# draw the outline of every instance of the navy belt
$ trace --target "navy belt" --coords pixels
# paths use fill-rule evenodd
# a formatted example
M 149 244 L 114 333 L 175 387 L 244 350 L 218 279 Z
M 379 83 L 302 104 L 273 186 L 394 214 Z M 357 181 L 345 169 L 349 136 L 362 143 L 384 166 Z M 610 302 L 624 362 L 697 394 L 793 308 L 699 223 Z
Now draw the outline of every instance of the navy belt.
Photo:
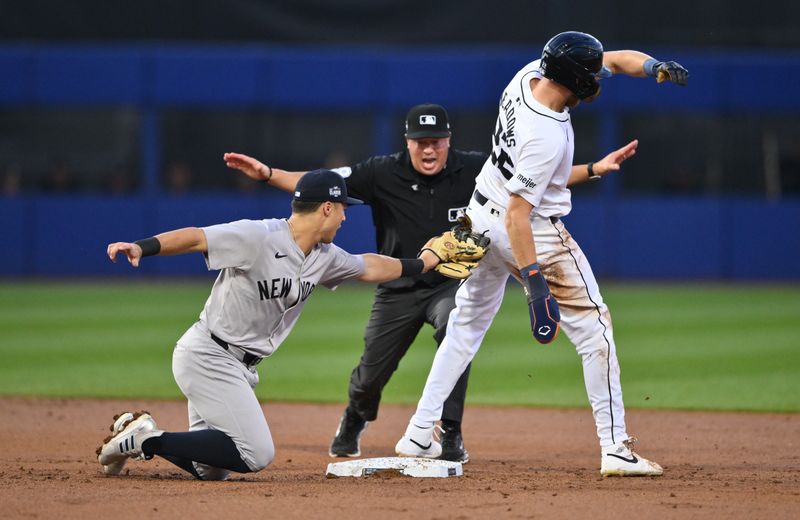
M 486 205 L 486 203 L 490 200 L 482 194 L 476 189 L 474 192 L 473 197 L 478 204 L 482 206 Z M 559 221 L 559 217 L 549 217 L 550 221 L 554 224 Z
M 487 203 L 489 199 L 483 195 L 477 190 L 475 190 L 473 196 L 476 201 L 482 206 L 483 206 Z
M 216 336 L 215 334 L 211 333 L 211 338 L 220 346 L 225 350 L 231 352 L 231 354 L 248 367 L 254 366 L 261 362 L 262 357 L 246 352 L 240 347 L 228 343 Z M 236 350 L 231 350 L 230 347 L 235 347 Z M 241 353 L 241 357 L 236 355 Z

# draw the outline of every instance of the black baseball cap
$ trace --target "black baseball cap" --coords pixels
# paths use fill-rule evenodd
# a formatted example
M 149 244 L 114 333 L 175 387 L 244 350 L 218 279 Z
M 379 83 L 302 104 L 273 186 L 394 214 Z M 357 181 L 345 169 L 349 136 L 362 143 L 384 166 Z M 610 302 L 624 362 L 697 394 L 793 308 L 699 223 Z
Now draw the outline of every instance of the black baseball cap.
M 353 205 L 363 204 L 363 200 L 348 197 L 345 179 L 334 171 L 326 169 L 319 169 L 308 172 L 301 177 L 296 186 L 294 194 L 294 200 L 306 202 L 338 202 Z
M 436 104 L 421 104 L 411 108 L 407 114 L 405 128 L 405 137 L 411 139 L 434 138 L 442 138 L 451 136 L 448 114 L 444 107 Z

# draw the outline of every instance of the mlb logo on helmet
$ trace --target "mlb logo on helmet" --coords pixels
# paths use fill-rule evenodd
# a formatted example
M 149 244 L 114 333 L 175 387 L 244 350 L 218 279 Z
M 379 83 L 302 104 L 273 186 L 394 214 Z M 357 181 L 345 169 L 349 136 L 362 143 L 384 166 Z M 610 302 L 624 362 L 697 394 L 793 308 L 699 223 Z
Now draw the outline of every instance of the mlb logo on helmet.
M 340 187 L 336 186 L 329 188 L 329 195 L 332 197 L 337 198 L 341 196 L 342 192 Z
M 431 125 L 435 126 L 436 124 L 436 116 L 434 115 L 420 115 L 419 120 L 420 125 Z

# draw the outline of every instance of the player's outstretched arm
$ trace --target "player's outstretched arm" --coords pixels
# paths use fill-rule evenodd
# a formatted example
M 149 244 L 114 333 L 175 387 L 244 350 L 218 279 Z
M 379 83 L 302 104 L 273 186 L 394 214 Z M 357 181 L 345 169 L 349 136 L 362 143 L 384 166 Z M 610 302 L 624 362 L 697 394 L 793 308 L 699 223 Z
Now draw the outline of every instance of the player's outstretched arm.
M 116 262 L 117 254 L 124 254 L 132 266 L 138 267 L 142 257 L 160 255 L 164 256 L 181 254 L 193 252 L 207 252 L 207 242 L 205 234 L 201 229 L 192 227 L 166 232 L 147 239 L 139 240 L 132 243 L 122 242 L 110 243 L 107 248 L 107 253 L 112 262 Z
M 228 152 L 223 157 L 227 166 L 232 169 L 239 170 L 252 179 L 257 181 L 264 182 L 272 186 L 287 192 L 293 192 L 299 179 L 307 172 L 291 172 L 268 166 L 254 158 L 244 154 Z
M 606 51 L 603 56 L 603 64 L 615 74 L 623 74 L 634 77 L 655 77 L 659 83 L 667 80 L 681 86 L 687 86 L 689 77 L 689 73 L 687 69 L 675 61 L 661 61 L 641 52 L 632 50 Z
M 624 146 L 610 153 L 601 160 L 587 164 L 573 165 L 568 183 L 568 186 L 579 184 L 591 179 L 598 179 L 610 173 L 620 170 L 622 163 L 631 157 L 636 153 L 638 146 L 638 140 L 633 140 Z
M 418 259 L 399 259 L 377 254 L 369 253 L 361 255 L 364 261 L 365 268 L 363 274 L 357 278 L 361 281 L 372 283 L 380 283 L 393 280 L 405 276 L 411 276 L 432 270 L 439 263 L 439 259 L 431 250 L 423 250 Z

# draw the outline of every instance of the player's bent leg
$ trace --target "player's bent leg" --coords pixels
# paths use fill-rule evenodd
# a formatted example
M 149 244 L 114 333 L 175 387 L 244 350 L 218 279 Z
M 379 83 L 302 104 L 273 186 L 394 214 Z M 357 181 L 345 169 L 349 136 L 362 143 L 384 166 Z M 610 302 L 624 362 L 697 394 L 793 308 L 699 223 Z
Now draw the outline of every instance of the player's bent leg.
M 429 375 L 415 414 L 410 423 L 425 427 L 433 425 L 442 415 L 443 403 L 451 393 L 456 383 L 477 352 L 484 337 L 502 301 L 508 274 L 505 266 L 486 262 L 459 287 L 456 296 L 456 309 L 450 314 L 447 327 L 447 336 L 437 350 Z M 484 260 L 489 258 L 490 252 Z
M 219 442 L 217 455 L 228 463 L 222 465 L 216 460 L 212 460 L 195 445 L 195 453 L 176 454 L 197 462 L 236 471 L 260 471 L 274 459 L 275 449 L 266 420 L 253 390 L 258 381 L 258 375 L 227 353 L 195 326 L 184 336 L 176 347 L 173 357 L 173 372 L 177 383 L 190 402 L 192 408 L 207 426 L 208 430 L 222 433 L 231 442 L 227 445 L 222 437 L 202 437 L 197 441 Z M 226 456 L 233 454 L 228 449 L 232 445 L 243 465 L 239 465 Z
M 440 442 L 442 447 L 442 452 L 439 458 L 443 460 L 465 463 L 469 462 L 469 454 L 465 446 L 461 428 L 468 381 L 471 364 L 469 364 L 461 375 L 452 391 L 443 404 L 442 419 L 442 430 Z M 434 338 L 438 347 L 446 335 L 446 328 L 450 313 L 455 307 L 455 295 L 459 284 L 454 281 L 445 283 L 435 289 L 428 300 L 427 311 L 427 321 L 435 328 Z
M 208 465 L 189 460 L 171 456 L 164 456 L 166 459 L 191 473 L 197 478 L 203 480 L 216 481 L 227 480 L 230 474 L 229 470 Z M 192 403 L 187 401 L 187 406 L 189 425 L 189 431 L 195 431 L 208 429 L 208 426 L 192 405 Z
M 406 431 L 396 446 L 396 452 L 402 455 L 431 457 L 431 450 L 435 451 L 437 442 L 433 438 L 434 423 L 441 418 L 444 400 L 450 395 L 457 381 L 476 353 L 501 304 L 509 274 L 510 247 L 504 237 L 504 224 L 499 218 L 490 218 L 485 212 L 477 211 L 470 215 L 476 229 L 487 229 L 494 242 L 478 268 L 460 285 L 455 298 L 456 308 L 449 316 L 446 337 L 438 348 L 420 401 Z
M 560 222 L 549 226 L 552 231 L 551 240 L 540 258 L 542 270 L 561 309 L 561 328 L 574 345 L 582 361 L 585 385 L 593 413 L 601 446 L 608 446 L 627 439 L 624 407 L 620 382 L 620 374 L 613 334 L 611 318 L 589 263 L 579 246 Z
M 556 239 L 553 246 L 545 249 L 543 272 L 561 308 L 561 326 L 581 357 L 587 394 L 592 408 L 601 447 L 601 473 L 606 476 L 660 475 L 663 471 L 659 465 L 633 453 L 629 447 L 633 442 L 626 430 L 624 405 L 620 380 L 620 371 L 613 334 L 613 327 L 610 315 L 588 261 L 580 248 L 560 222 L 551 225 Z
M 438 347 L 445 338 L 450 314 L 455 307 L 455 297 L 459 284 L 454 280 L 445 283 L 433 291 L 427 303 L 426 310 L 426 321 L 434 327 L 434 339 Z M 470 368 L 468 364 L 452 391 L 445 401 L 442 414 L 442 420 L 458 423 L 462 421 Z
M 142 451 L 149 457 L 156 455 L 194 461 L 210 466 L 245 473 L 258 470 L 245 463 L 232 439 L 221 431 L 211 429 L 188 432 L 164 433 L 157 437 L 148 439 L 142 443 Z

